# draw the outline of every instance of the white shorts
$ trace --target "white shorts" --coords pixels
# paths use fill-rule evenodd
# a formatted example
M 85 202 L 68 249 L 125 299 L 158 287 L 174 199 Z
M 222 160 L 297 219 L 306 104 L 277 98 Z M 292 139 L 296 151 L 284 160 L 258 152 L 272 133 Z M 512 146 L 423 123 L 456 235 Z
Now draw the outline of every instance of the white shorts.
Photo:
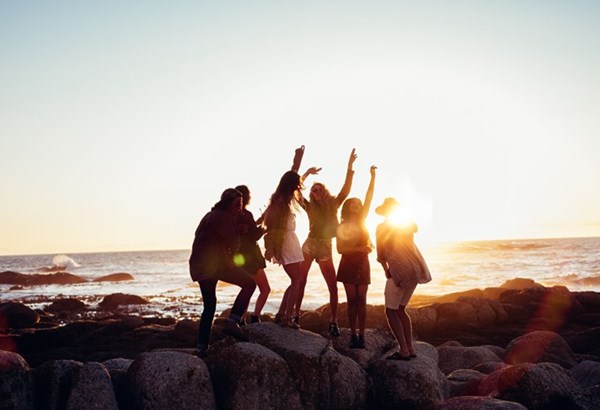
M 397 310 L 401 306 L 406 306 L 413 294 L 416 288 L 416 284 L 412 286 L 405 288 L 397 287 L 392 278 L 387 278 L 384 294 L 385 298 L 385 304 L 386 308 Z

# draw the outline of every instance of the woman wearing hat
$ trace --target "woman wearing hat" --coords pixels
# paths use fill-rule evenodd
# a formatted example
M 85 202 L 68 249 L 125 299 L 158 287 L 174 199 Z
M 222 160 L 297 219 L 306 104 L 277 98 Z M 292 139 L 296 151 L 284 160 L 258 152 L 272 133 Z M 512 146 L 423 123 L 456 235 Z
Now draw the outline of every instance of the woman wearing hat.
M 349 348 L 365 348 L 365 332 L 367 292 L 370 281 L 370 267 L 368 255 L 374 249 L 365 222 L 372 202 L 376 173 L 376 167 L 371 165 L 370 172 L 371 178 L 363 203 L 357 198 L 350 198 L 345 201 L 341 210 L 341 223 L 338 227 L 336 235 L 336 243 L 338 252 L 342 255 L 338 269 L 337 281 L 343 283 L 346 292 L 348 316 L 351 333 Z M 355 325 L 358 319 L 358 333 Z
M 400 351 L 391 355 L 387 359 L 400 360 L 408 360 L 412 357 L 416 357 L 412 344 L 412 325 L 411 320 L 405 309 L 416 288 L 417 284 L 428 282 L 431 278 L 426 264 L 414 242 L 413 236 L 417 229 L 417 225 L 413 223 L 406 226 L 399 226 L 392 223 L 391 217 L 400 205 L 394 198 L 386 198 L 382 204 L 374 211 L 379 215 L 384 216 L 385 220 L 377 226 L 376 235 L 377 261 L 381 263 L 387 278 L 384 296 L 388 323 L 397 341 Z

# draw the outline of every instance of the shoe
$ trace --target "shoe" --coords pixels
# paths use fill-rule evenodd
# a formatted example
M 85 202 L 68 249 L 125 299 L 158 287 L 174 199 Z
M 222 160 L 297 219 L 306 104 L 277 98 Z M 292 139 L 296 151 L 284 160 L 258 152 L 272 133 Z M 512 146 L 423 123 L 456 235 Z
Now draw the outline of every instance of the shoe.
M 389 360 L 397 360 L 406 361 L 410 360 L 410 356 L 408 355 L 403 355 L 403 354 L 399 352 L 395 352 L 387 357 L 386 359 Z
M 238 325 L 241 327 L 243 327 L 247 325 L 247 323 L 245 319 L 246 318 L 243 318 L 238 321 Z
M 250 323 L 260 323 L 261 321 L 259 317 L 260 316 L 255 315 L 251 315 Z
M 196 356 L 202 359 L 207 357 L 208 355 L 209 346 L 207 345 L 198 344 L 196 348 Z
M 223 333 L 233 337 L 241 341 L 249 342 L 249 339 L 248 337 L 236 321 L 227 320 L 223 328 Z
M 330 335 L 336 337 L 340 335 L 340 331 L 336 322 L 330 322 L 329 325 L 329 331 Z
M 356 348 L 363 349 L 365 349 L 365 339 L 364 335 L 358 335 L 356 346 Z
M 280 313 L 277 313 L 274 318 L 274 323 L 277 324 L 282 324 L 283 322 L 284 315 Z
M 295 315 L 292 320 L 297 324 L 299 325 L 300 316 L 299 315 Z
M 357 348 L 358 340 L 358 335 L 354 334 L 352 334 L 350 338 L 349 345 L 349 347 L 350 349 Z
M 409 353 L 409 357 L 412 358 L 416 358 L 417 356 L 415 352 L 413 351 Z

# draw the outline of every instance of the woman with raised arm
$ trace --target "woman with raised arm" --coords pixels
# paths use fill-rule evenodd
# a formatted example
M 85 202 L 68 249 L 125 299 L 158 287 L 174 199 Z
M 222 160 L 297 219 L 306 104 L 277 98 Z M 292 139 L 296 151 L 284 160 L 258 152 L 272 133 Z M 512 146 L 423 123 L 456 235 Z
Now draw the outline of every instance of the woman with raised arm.
M 300 288 L 295 309 L 295 320 L 298 322 L 308 274 L 313 261 L 317 262 L 328 287 L 330 299 L 330 314 L 329 333 L 333 336 L 340 336 L 337 319 L 338 292 L 336 278 L 336 272 L 332 257 L 332 238 L 335 237 L 338 224 L 338 218 L 337 213 L 339 208 L 350 193 L 354 173 L 353 164 L 357 157 L 353 147 L 348 161 L 345 181 L 340 191 L 336 196 L 332 195 L 323 183 L 315 182 L 311 188 L 308 201 L 303 197 L 300 205 L 306 210 L 309 221 L 309 234 L 302 247 L 304 262 L 300 282 Z M 311 174 L 307 172 L 306 176 Z
M 216 287 L 218 280 L 239 286 L 241 289 L 235 300 L 223 332 L 241 340 L 248 340 L 246 336 L 238 324 L 248 306 L 249 302 L 256 287 L 255 281 L 247 272 L 235 265 L 234 259 L 239 249 L 240 240 L 237 221 L 242 209 L 242 193 L 232 188 L 228 188 L 222 194 L 220 199 L 201 220 L 196 230 L 189 262 L 190 273 L 192 280 L 198 282 L 201 291 L 203 303 L 203 310 L 200 321 L 197 345 L 197 354 L 202 357 L 206 356 L 208 349 L 212 324 L 217 304 L 216 293 Z
M 296 212 L 300 209 L 299 202 L 301 197 L 300 190 L 302 186 L 302 178 L 298 173 L 304 151 L 304 145 L 296 149 L 292 169 L 283 174 L 275 191 L 271 197 L 263 218 L 266 231 L 264 239 L 265 247 L 265 258 L 270 261 L 281 265 L 290 278 L 291 282 L 284 294 L 280 307 L 274 321 L 290 328 L 299 329 L 299 324 L 293 321 L 294 306 L 298 294 L 303 258 L 302 249 L 296 233 Z M 318 168 L 311 168 L 311 173 L 318 173 Z
M 413 223 L 406 225 L 400 225 L 392 223 L 392 217 L 400 205 L 395 199 L 390 197 L 385 199 L 382 205 L 374 209 L 377 214 L 385 217 L 384 221 L 377 226 L 376 233 L 377 260 L 381 263 L 387 279 L 384 293 L 385 301 L 385 311 L 389 326 L 397 342 L 399 350 L 391 355 L 386 359 L 399 360 L 408 360 L 416 356 L 412 342 L 412 322 L 406 311 L 406 307 L 416 288 L 419 283 L 428 283 L 431 279 L 431 275 L 423 257 L 414 242 L 414 235 L 417 231 L 417 225 Z
M 376 166 L 370 166 L 370 181 L 363 204 L 358 198 L 350 198 L 345 201 L 341 210 L 341 223 L 337 229 L 336 242 L 338 252 L 342 255 L 339 263 L 337 281 L 343 282 L 347 298 L 348 317 L 351 333 L 349 348 L 365 348 L 365 333 L 367 292 L 370 281 L 370 266 L 368 254 L 374 249 L 366 224 L 366 220 L 372 201 L 376 175 Z M 358 333 L 356 324 L 358 319 Z

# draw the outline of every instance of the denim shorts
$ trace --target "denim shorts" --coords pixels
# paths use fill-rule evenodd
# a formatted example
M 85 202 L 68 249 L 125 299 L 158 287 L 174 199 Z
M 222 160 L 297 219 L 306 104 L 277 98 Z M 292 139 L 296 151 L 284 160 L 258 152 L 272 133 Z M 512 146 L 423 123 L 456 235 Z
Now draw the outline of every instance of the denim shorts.
M 302 246 L 302 250 L 304 254 L 309 255 L 318 262 L 328 261 L 332 259 L 332 239 L 322 239 L 318 238 L 308 237 Z

